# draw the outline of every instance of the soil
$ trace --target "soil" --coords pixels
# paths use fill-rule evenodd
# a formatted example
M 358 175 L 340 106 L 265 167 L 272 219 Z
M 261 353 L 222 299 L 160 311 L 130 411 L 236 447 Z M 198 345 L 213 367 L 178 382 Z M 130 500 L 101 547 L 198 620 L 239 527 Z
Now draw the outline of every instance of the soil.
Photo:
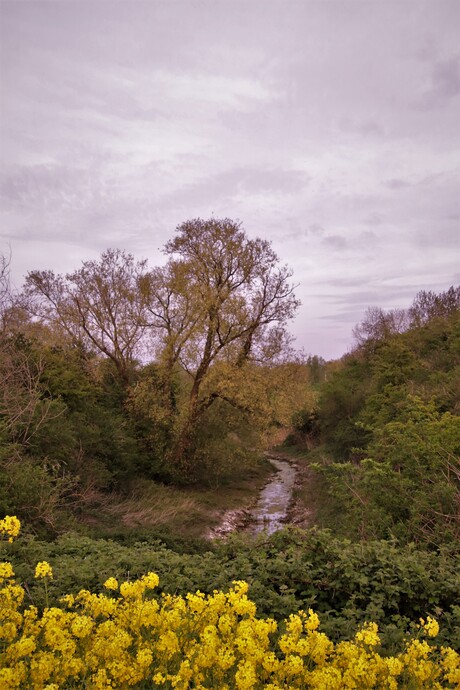
M 205 538 L 214 539 L 224 538 L 230 534 L 236 532 L 246 532 L 252 522 L 251 513 L 251 505 L 245 508 L 232 509 L 224 513 L 219 524 L 216 526 L 208 529 Z

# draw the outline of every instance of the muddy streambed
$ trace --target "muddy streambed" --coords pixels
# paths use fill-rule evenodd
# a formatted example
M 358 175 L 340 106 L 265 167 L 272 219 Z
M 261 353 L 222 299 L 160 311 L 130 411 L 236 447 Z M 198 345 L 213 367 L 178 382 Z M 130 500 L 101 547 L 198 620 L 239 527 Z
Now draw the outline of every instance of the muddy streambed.
M 222 537 L 232 532 L 243 532 L 255 534 L 262 532 L 270 534 L 282 528 L 286 519 L 292 498 L 292 494 L 297 476 L 297 469 L 295 465 L 278 455 L 267 453 L 267 458 L 276 470 L 276 472 L 260 492 L 256 501 L 249 507 L 230 510 L 223 517 L 219 525 L 210 530 L 209 538 Z

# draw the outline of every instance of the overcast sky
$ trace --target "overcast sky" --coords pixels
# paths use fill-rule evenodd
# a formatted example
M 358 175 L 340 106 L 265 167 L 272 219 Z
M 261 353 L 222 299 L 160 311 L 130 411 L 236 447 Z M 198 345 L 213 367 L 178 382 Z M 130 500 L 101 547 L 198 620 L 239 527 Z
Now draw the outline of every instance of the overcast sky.
M 179 223 L 191 218 L 226 217 L 241 221 L 248 236 L 270 239 L 281 261 L 291 266 L 302 306 L 291 328 L 300 349 L 332 359 L 341 355 L 352 345 L 351 331 L 369 306 L 407 307 L 420 289 L 442 290 L 460 282 L 460 2 L 456 0 L 88 0 L 1 0 L 1 169 L 2 207 L 0 251 L 12 251 L 13 280 L 18 288 L 28 270 L 51 268 L 58 272 L 70 271 L 109 248 L 123 248 L 154 266 L 165 261 L 161 249 Z

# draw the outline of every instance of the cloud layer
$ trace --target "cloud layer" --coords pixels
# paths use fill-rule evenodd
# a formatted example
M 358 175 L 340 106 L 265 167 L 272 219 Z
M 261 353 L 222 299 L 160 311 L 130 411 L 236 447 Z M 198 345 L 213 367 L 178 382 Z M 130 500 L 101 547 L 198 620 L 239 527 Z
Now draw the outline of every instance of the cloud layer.
M 44 267 L 67 272 L 108 247 L 121 247 L 154 263 L 162 261 L 161 248 L 179 223 L 193 217 L 223 216 L 241 220 L 249 235 L 269 238 L 282 261 L 291 265 L 303 305 L 293 328 L 299 347 L 326 357 L 338 357 L 351 345 L 351 330 L 368 306 L 406 307 L 419 289 L 444 289 L 458 281 L 460 86 L 460 6 L 457 0 L 388 2 L 275 0 L 174 2 L 113 0 L 21 2 L 2 0 L 1 182 L 2 202 L 1 249 L 11 246 L 16 283 L 27 270 Z

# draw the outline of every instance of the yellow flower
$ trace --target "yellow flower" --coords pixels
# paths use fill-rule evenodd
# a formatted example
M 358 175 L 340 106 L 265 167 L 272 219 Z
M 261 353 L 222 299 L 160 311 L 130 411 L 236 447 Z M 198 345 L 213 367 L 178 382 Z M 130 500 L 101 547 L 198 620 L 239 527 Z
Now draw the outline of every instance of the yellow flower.
M 247 598 L 248 584 L 244 581 L 239 580 L 232 583 L 234 586 L 227 595 L 227 600 L 237 614 L 242 616 L 246 614 L 250 616 L 254 616 L 256 612 L 256 604 Z
M 114 590 L 118 590 L 118 583 L 117 579 L 113 577 L 110 577 L 105 581 L 103 586 L 107 589 Z
M 269 651 L 264 654 L 262 661 L 262 665 L 264 669 L 268 672 L 275 672 L 278 668 L 280 663 L 273 651 Z
M 305 612 L 298 612 L 304 614 L 305 618 L 304 626 L 307 631 L 312 631 L 317 630 L 320 624 L 319 616 L 310 608 L 308 611 L 308 619 L 304 613 Z
M 39 579 L 40 578 L 48 577 L 52 580 L 53 576 L 52 568 L 48 562 L 42 561 L 37 564 L 35 571 L 35 578 Z
M 147 589 L 153 589 L 157 587 L 159 583 L 159 578 L 157 574 L 152 572 L 148 572 L 145 576 L 142 577 L 142 581 Z
M 218 667 L 224 670 L 228 670 L 235 662 L 236 658 L 234 654 L 228 649 L 224 649 L 219 650 L 217 655 L 217 659 L 216 659 Z
M 380 644 L 380 639 L 378 635 L 378 628 L 377 624 L 368 622 L 364 624 L 363 628 L 354 636 L 357 641 L 362 641 L 365 645 L 374 646 Z
M 168 656 L 170 659 L 175 653 L 179 651 L 179 645 L 177 636 L 175 632 L 171 630 L 166 630 L 168 631 L 164 632 L 157 644 L 156 649 L 160 652 L 165 652 Z
M 141 598 L 146 588 L 146 586 L 142 580 L 136 580 L 131 582 L 123 582 L 120 586 L 120 594 L 125 598 L 130 598 L 137 599 Z
M 434 619 L 428 615 L 427 620 L 426 624 L 422 624 L 429 637 L 435 637 L 438 635 L 439 631 L 439 626 L 438 622 Z
M 445 674 L 446 680 L 453 684 L 457 684 L 460 688 L 460 655 L 451 648 L 449 647 L 441 647 L 442 660 L 441 664 Z
M 83 615 L 75 618 L 71 624 L 71 630 L 74 636 L 81 639 L 88 636 L 92 631 L 94 627 L 94 621 L 88 616 Z
M 396 676 L 402 673 L 403 669 L 403 663 L 399 660 L 393 657 L 389 657 L 385 659 L 385 663 L 388 669 L 390 676 Z
M 141 649 L 137 652 L 136 659 L 137 662 L 141 668 L 146 668 L 150 666 L 152 662 L 153 658 L 152 652 L 148 649 Z
M 195 594 L 189 592 L 186 596 L 187 602 L 188 600 L 189 607 L 192 612 L 199 613 L 204 610 L 205 606 L 206 606 L 205 601 L 205 595 L 198 590 Z
M 334 647 L 333 643 L 329 639 L 324 633 L 315 632 L 310 636 L 311 645 L 308 652 L 313 660 L 316 664 L 324 664 L 328 655 L 332 654 Z M 298 650 L 299 654 L 302 650 Z
M 163 674 L 159 673 L 158 673 L 153 676 L 153 682 L 158 685 L 161 685 L 165 683 L 167 679 L 166 678 Z
M 0 535 L 2 532 L 9 535 L 8 541 L 11 543 L 14 537 L 17 537 L 20 531 L 20 520 L 15 516 L 10 516 L 8 515 L 0 521 Z
M 73 606 L 75 602 L 75 596 L 71 594 L 67 594 L 60 598 L 60 602 L 64 604 L 69 607 Z
M 257 683 L 257 676 L 253 664 L 247 661 L 243 661 L 238 665 L 238 669 L 235 675 L 236 687 L 240 690 L 252 690 Z
M 34 640 L 30 637 L 21 637 L 17 642 L 13 642 L 9 647 L 7 653 L 7 657 L 11 660 L 17 660 L 22 657 L 28 656 L 34 652 L 36 648 L 36 644 Z
M 8 578 L 10 578 L 14 576 L 14 572 L 11 563 L 7 562 L 0 562 L 0 583 L 3 579 Z
M 285 667 L 286 671 L 289 675 L 298 675 L 302 673 L 304 666 L 303 661 L 301 657 L 294 654 L 291 654 L 286 657 L 285 663 Z

